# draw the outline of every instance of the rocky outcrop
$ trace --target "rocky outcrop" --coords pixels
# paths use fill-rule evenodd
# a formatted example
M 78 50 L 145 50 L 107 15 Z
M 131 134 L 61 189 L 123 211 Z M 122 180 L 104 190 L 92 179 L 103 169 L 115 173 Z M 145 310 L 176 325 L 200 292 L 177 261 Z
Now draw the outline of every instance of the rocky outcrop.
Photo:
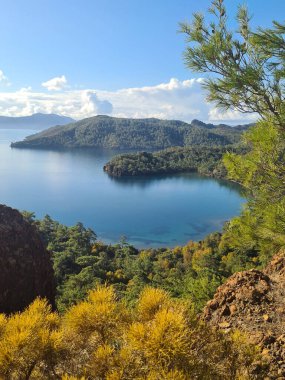
M 24 220 L 23 216 L 19 212 L 4 205 L 0 205 L 0 266 L 1 270 L 0 281 L 0 313 L 9 313 L 23 310 L 27 306 L 38 296 L 47 298 L 54 308 L 54 299 L 55 293 L 53 271 L 50 257 L 43 244 L 39 235 L 34 227 Z
M 218 288 L 213 300 L 209 301 L 204 309 L 202 318 L 209 323 L 227 332 L 233 329 L 238 329 L 245 332 L 252 342 L 260 346 L 263 360 L 269 363 L 268 379 L 285 379 L 285 252 L 280 252 L 263 271 L 253 270 L 237 273 L 230 277 L 228 281 Z

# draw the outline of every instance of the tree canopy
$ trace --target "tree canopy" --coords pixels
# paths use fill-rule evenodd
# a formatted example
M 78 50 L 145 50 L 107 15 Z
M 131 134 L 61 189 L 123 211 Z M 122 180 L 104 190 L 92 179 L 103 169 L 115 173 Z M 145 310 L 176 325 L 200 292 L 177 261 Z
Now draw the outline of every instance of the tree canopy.
M 113 157 L 109 162 L 105 164 L 104 169 L 108 174 L 115 177 L 166 174 L 185 172 L 196 172 L 203 175 L 218 178 L 224 178 L 226 175 L 226 171 L 222 161 L 223 154 L 230 151 L 239 152 L 243 151 L 242 147 L 234 145 L 224 146 L 211 147 L 205 146 L 181 147 L 169 148 L 164 150 L 152 153 L 144 152 L 124 154 Z
M 192 70 L 203 73 L 211 73 L 215 75 L 205 80 L 204 85 L 208 92 L 208 99 L 215 102 L 217 106 L 227 110 L 233 107 L 241 112 L 255 112 L 262 118 L 266 118 L 270 115 L 274 116 L 279 125 L 284 128 L 284 93 L 285 55 L 285 25 L 274 21 L 271 29 L 258 28 L 255 32 L 251 29 L 249 12 L 245 6 L 240 6 L 237 13 L 238 28 L 236 33 L 228 27 L 228 14 L 223 0 L 213 0 L 209 12 L 213 17 L 207 26 L 204 15 L 196 13 L 192 23 L 181 23 L 181 31 L 186 34 L 187 47 L 184 54 L 186 65 Z
M 42 132 L 26 137 L 23 141 L 12 143 L 11 147 L 30 148 L 66 148 L 70 149 L 75 148 L 132 150 L 161 149 L 176 146 L 206 145 L 211 146 L 222 145 L 226 145 L 239 142 L 242 132 L 249 127 L 240 125 L 235 128 L 223 124 L 214 126 L 213 124 L 206 124 L 197 120 L 188 123 L 176 120 L 162 120 L 153 118 L 141 119 L 120 118 L 105 116 L 96 116 L 94 117 L 85 119 L 63 126 L 54 127 Z
M 237 17 L 238 29 L 236 33 L 228 27 L 228 15 L 223 0 L 213 0 L 210 10 L 210 23 L 206 26 L 205 17 L 200 14 L 195 14 L 192 23 L 181 23 L 181 30 L 186 36 L 187 46 L 185 52 L 185 61 L 187 66 L 194 71 L 211 74 L 202 84 L 208 92 L 208 99 L 224 110 L 232 109 L 242 112 L 252 112 L 259 116 L 259 122 L 244 134 L 244 142 L 250 152 L 242 156 L 235 154 L 226 154 L 224 160 L 229 173 L 229 177 L 243 184 L 249 191 L 251 196 L 241 216 L 231 221 L 225 239 L 236 253 L 252 250 L 258 250 L 267 255 L 272 254 L 285 245 L 285 168 L 285 104 L 284 99 L 285 81 L 285 24 L 274 21 L 271 28 L 258 28 L 252 31 L 248 10 L 243 6 L 238 9 Z

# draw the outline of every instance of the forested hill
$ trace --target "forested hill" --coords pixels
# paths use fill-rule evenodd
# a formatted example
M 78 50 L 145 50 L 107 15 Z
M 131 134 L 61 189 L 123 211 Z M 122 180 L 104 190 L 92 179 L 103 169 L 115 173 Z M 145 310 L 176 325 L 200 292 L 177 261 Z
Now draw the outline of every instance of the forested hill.
M 17 142 L 10 145 L 13 147 L 26 148 L 92 148 L 115 149 L 127 150 L 128 149 L 161 149 L 174 146 L 206 145 L 208 146 L 227 145 L 238 142 L 243 131 L 250 126 L 242 126 L 232 127 L 225 125 L 219 125 L 205 124 L 199 121 L 195 120 L 190 124 L 181 121 L 173 120 L 162 120 L 153 118 L 145 119 L 139 119 L 117 118 L 99 115 L 63 126 L 52 127 L 45 131 L 29 136 L 23 141 Z
M 104 166 L 104 170 L 110 175 L 114 177 L 131 176 L 166 174 L 184 172 L 196 172 L 201 174 L 218 178 L 226 178 L 227 173 L 222 161 L 222 157 L 227 151 L 243 153 L 243 149 L 233 145 L 221 147 L 209 147 L 205 146 L 191 147 L 176 147 L 170 148 L 160 151 L 149 153 L 151 152 L 127 153 L 118 155 L 114 157 Z

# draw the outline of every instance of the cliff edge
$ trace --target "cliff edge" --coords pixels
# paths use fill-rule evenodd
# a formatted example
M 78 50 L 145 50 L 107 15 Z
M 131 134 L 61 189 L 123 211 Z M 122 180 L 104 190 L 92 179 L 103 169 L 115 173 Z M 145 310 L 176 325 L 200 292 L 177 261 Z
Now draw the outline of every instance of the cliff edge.
M 54 308 L 55 291 L 52 264 L 50 257 L 43 244 L 39 235 L 33 226 L 26 222 L 20 212 L 4 205 L 0 205 L 0 266 L 1 270 L 0 283 L 0 313 L 9 313 L 23 310 L 28 305 L 38 296 L 47 298 Z

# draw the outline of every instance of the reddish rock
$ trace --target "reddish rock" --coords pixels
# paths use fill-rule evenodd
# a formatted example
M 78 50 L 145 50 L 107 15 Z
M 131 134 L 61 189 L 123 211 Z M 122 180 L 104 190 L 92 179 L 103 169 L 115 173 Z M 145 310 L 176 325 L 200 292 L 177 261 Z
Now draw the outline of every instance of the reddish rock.
M 238 329 L 246 333 L 252 342 L 259 345 L 262 351 L 269 361 L 268 379 L 285 379 L 285 267 L 285 252 L 283 251 L 276 255 L 263 271 L 253 270 L 236 273 L 228 279 L 228 281 L 218 288 L 213 300 L 208 302 L 202 314 L 202 319 L 215 326 L 226 331 L 233 329 Z
M 28 305 L 38 296 L 47 298 L 54 308 L 54 302 L 55 292 L 53 271 L 50 257 L 43 244 L 39 235 L 34 227 L 24 220 L 22 216 L 18 211 L 0 204 L 0 266 L 1 270 L 0 283 L 0 313 L 9 313 L 23 310 Z

